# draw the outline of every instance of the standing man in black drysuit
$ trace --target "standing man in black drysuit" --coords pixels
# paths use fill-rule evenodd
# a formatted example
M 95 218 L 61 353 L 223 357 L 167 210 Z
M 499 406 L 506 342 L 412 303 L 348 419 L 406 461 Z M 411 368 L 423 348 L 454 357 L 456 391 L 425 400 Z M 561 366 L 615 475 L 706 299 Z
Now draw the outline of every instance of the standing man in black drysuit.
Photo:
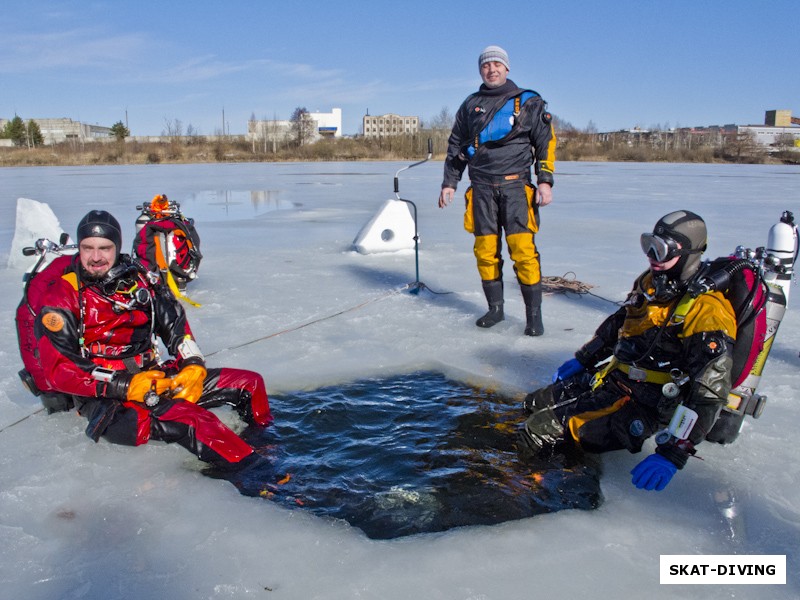
M 465 167 L 469 166 L 470 187 L 466 191 L 465 229 L 475 235 L 474 251 L 489 311 L 475 322 L 478 327 L 489 328 L 503 320 L 502 243 L 499 230 L 503 229 L 526 307 L 526 335 L 537 336 L 544 334 L 541 312 L 541 272 L 538 252 L 534 239 L 539 227 L 539 207 L 551 203 L 556 140 L 546 102 L 535 91 L 518 88 L 508 77 L 509 61 L 507 53 L 499 46 L 487 46 L 480 55 L 478 63 L 483 85 L 463 102 L 457 113 L 449 141 L 439 202 L 440 209 L 451 203 Z M 531 181 L 531 165 L 535 169 L 537 188 Z

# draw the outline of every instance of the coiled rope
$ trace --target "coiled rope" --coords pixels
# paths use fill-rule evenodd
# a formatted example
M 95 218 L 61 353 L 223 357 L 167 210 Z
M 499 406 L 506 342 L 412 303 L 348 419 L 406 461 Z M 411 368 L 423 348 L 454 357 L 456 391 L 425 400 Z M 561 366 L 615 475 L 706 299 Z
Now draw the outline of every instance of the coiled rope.
M 544 294 L 552 295 L 558 293 L 573 293 L 577 295 L 590 295 L 616 305 L 622 305 L 622 301 L 615 301 L 596 294 L 590 291 L 594 286 L 577 280 L 577 275 L 573 272 L 569 271 L 562 276 L 544 276 L 541 280 Z

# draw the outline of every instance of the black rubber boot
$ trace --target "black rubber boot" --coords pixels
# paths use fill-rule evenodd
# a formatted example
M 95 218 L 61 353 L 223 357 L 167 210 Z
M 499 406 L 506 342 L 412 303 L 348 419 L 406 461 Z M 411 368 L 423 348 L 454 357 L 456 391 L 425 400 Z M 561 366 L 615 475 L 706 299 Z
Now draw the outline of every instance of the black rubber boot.
M 541 284 L 538 283 L 533 285 L 528 285 L 520 284 L 520 286 L 526 309 L 526 327 L 524 333 L 529 336 L 543 336 L 544 330 L 541 313 L 541 303 L 542 299 Z
M 476 321 L 477 326 L 483 328 L 489 328 L 504 320 L 503 302 L 503 284 L 502 280 L 494 280 L 490 281 L 482 281 L 483 290 L 487 300 L 489 308 L 488 312 Z

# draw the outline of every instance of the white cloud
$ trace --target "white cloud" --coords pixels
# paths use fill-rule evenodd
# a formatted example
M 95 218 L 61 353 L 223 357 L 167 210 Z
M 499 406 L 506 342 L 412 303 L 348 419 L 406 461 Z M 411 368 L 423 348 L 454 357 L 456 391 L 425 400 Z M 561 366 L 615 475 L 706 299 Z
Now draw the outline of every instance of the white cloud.
M 148 41 L 145 36 L 133 33 L 118 35 L 101 34 L 89 29 L 74 29 L 69 31 L 35 34 L 13 34 L 9 36 L 0 37 L 0 73 L 29 73 L 35 71 L 58 69 L 76 70 L 89 67 L 108 71 L 136 62 L 148 48 Z

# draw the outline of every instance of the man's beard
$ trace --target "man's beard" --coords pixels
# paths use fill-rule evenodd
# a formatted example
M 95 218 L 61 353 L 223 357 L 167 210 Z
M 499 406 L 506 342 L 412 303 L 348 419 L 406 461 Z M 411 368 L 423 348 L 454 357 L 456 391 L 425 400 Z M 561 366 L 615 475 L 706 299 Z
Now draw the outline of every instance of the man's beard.
M 108 271 L 101 273 L 94 272 L 90 272 L 85 268 L 81 265 L 82 276 L 81 278 L 88 283 L 98 283 L 102 281 L 108 275 Z

